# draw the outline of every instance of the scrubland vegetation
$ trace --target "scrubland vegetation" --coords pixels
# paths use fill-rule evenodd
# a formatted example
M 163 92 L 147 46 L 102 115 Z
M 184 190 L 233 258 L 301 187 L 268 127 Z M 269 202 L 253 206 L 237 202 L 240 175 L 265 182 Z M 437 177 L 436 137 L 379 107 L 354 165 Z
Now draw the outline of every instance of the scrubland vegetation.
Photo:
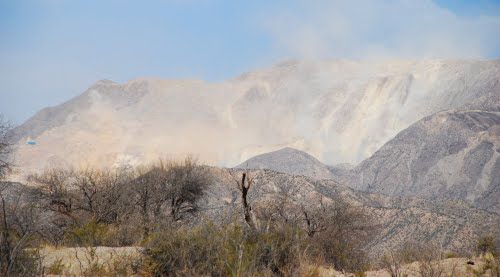
M 143 246 L 143 255 L 140 261 L 131 261 L 127 273 L 151 275 L 233 275 L 262 274 L 295 275 L 311 269 L 309 265 L 330 265 L 347 270 L 362 270 L 367 264 L 366 256 L 362 249 L 369 237 L 369 229 L 372 225 L 359 209 L 340 201 L 329 204 L 319 203 L 308 207 L 288 203 L 286 197 L 279 199 L 272 205 L 258 213 L 254 211 L 246 196 L 252 185 L 251 180 L 245 172 L 239 184 L 241 191 L 241 209 L 227 219 L 199 218 L 197 202 L 204 194 L 212 179 L 207 168 L 197 164 L 189 158 L 182 162 L 160 162 L 149 167 L 132 170 L 110 171 L 92 169 L 78 170 L 51 169 L 41 174 L 29 176 L 29 188 L 11 183 L 3 183 L 1 190 L 4 228 L 3 237 L 4 250 L 9 254 L 1 257 L 4 273 L 35 274 L 41 270 L 38 249 L 48 246 L 57 247 L 79 247 L 87 250 L 85 259 L 92 259 L 94 248 L 100 246 L 122 247 L 127 246 Z M 63 264 L 56 263 L 45 270 L 56 273 L 62 271 Z M 87 262 L 93 272 L 105 269 Z
M 453 256 L 430 244 L 403 244 L 400 249 L 392 249 L 380 254 L 380 260 L 370 260 L 365 250 L 377 229 L 377 224 L 363 210 L 339 199 L 306 203 L 292 200 L 292 191 L 283 190 L 274 198 L 261 203 L 252 203 L 248 196 L 255 184 L 254 178 L 244 171 L 229 171 L 239 192 L 238 209 L 223 216 L 208 216 L 198 204 L 215 180 L 209 168 L 198 164 L 191 157 L 181 161 L 160 161 L 149 166 L 111 170 L 89 168 L 77 170 L 69 169 L 51 169 L 29 176 L 27 186 L 8 182 L 0 182 L 0 276 L 66 275 L 76 263 L 78 270 L 76 274 L 91 276 L 120 276 L 135 275 L 158 276 L 195 276 L 199 275 L 222 276 L 314 276 L 320 274 L 321 268 L 332 267 L 340 271 L 361 273 L 373 268 L 383 268 L 393 276 L 406 276 L 403 265 L 418 260 L 418 276 L 446 276 L 437 260 Z M 476 254 L 483 254 L 485 262 L 469 273 L 479 276 L 483 274 L 499 275 L 498 242 L 495 237 L 484 237 L 477 244 Z M 49 264 L 43 262 L 48 249 L 74 249 L 66 254 L 73 257 L 73 265 L 66 264 L 62 258 L 53 260 Z M 7 156 L 10 146 L 4 141 L 0 146 L 0 172 L 2 179 L 12 165 Z M 103 247 L 114 249 L 129 249 L 129 252 L 111 252 L 111 258 L 103 259 Z M 8 127 L 0 128 L 0 137 L 4 138 Z

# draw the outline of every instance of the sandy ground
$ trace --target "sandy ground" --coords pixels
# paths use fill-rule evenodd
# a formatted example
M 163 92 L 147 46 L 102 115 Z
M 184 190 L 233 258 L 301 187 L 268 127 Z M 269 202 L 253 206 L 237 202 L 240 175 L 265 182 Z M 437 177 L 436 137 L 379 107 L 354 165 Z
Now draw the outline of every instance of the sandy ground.
M 63 274 L 51 274 L 54 276 L 60 275 L 67 276 L 79 276 L 84 275 L 85 271 L 89 268 L 89 265 L 96 264 L 109 268 L 116 267 L 116 261 L 129 261 L 138 260 L 141 256 L 141 247 L 101 247 L 85 248 L 82 247 L 78 248 L 44 248 L 40 253 L 43 258 L 43 265 L 49 275 L 48 269 L 55 264 L 63 264 Z M 474 276 L 471 270 L 477 270 L 484 265 L 483 259 L 477 258 L 473 259 L 461 258 L 450 258 L 431 263 L 435 273 L 441 273 L 434 276 Z M 404 265 L 401 268 L 402 276 L 422 276 L 420 273 L 420 267 L 418 262 Z M 329 277 L 345 277 L 356 276 L 351 273 L 344 273 L 336 271 L 331 268 L 321 268 L 319 271 L 320 276 Z M 364 272 L 366 277 L 391 277 L 391 274 L 386 270 L 385 269 Z M 466 264 L 471 260 L 475 265 Z M 492 276 L 487 274 L 483 276 Z
M 458 277 L 465 276 L 474 276 L 471 270 L 477 270 L 485 264 L 481 259 L 477 258 L 472 260 L 465 258 L 450 258 L 432 263 L 432 267 L 435 275 L 431 276 L 439 276 L 443 277 L 448 276 Z M 414 263 L 403 265 L 401 269 L 401 276 L 413 277 L 412 276 L 418 277 L 423 276 L 420 272 L 420 267 L 418 262 L 414 262 Z M 350 277 L 355 275 L 351 273 L 344 273 L 336 271 L 332 269 L 323 269 L 321 272 L 321 276 L 328 277 L 326 276 L 337 277 Z M 365 271 L 365 277 L 392 277 L 388 270 L 380 269 L 382 270 Z M 468 260 L 474 262 L 474 265 L 467 265 Z M 492 276 L 487 274 L 481 276 Z
M 62 264 L 62 275 L 82 275 L 92 264 L 102 266 L 105 268 L 111 268 L 119 266 L 116 262 L 133 260 L 139 258 L 140 258 L 141 247 L 93 247 L 89 248 L 80 247 L 76 248 L 44 248 L 39 252 L 43 259 L 43 266 L 48 274 L 50 275 L 49 268 L 57 264 Z

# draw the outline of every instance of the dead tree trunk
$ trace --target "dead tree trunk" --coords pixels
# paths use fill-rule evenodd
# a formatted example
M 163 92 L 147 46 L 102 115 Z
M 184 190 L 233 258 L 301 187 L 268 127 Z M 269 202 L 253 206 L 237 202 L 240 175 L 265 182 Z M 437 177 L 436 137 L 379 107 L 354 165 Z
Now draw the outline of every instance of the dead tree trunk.
M 253 214 L 251 206 L 248 202 L 248 192 L 252 184 L 252 180 L 248 177 L 246 173 L 242 173 L 242 179 L 240 185 L 240 189 L 242 193 L 242 202 L 244 214 L 244 217 L 245 221 L 252 230 L 256 231 L 258 228 L 258 224 Z

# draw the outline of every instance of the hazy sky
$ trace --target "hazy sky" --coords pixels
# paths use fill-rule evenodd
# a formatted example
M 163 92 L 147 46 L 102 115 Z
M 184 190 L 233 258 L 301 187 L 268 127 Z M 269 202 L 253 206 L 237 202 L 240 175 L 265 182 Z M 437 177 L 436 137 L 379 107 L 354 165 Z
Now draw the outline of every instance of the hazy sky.
M 81 93 L 94 82 L 101 79 L 109 79 L 119 82 L 142 76 L 169 78 L 193 78 L 216 81 L 235 76 L 252 69 L 268 65 L 284 59 L 299 58 L 338 58 L 365 59 L 389 57 L 404 58 L 496 58 L 500 56 L 500 1 L 475 0 L 465 1 L 440 0 L 322 1 L 298 1 L 174 0 L 170 1 L 42 0 L 0 0 L 0 113 L 15 123 L 21 123 L 41 108 L 58 104 Z

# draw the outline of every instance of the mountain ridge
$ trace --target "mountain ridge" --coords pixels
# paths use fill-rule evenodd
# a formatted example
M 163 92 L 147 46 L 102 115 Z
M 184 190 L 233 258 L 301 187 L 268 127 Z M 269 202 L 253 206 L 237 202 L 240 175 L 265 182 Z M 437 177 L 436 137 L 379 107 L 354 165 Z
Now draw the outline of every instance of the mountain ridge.
M 302 175 L 318 179 L 331 179 L 333 176 L 327 166 L 323 164 L 313 156 L 305 152 L 290 147 L 287 147 L 271 152 L 258 155 L 249 159 L 234 168 L 243 169 L 269 169 L 280 172 L 296 175 Z
M 483 208 L 500 213 L 500 112 L 472 111 L 445 111 L 429 116 L 410 126 L 388 142 L 370 157 L 351 170 L 339 175 L 337 179 L 357 189 L 383 193 L 389 195 L 412 195 L 430 199 L 439 198 L 461 199 L 473 204 L 477 207 Z
M 468 108 L 499 109 L 500 61 L 442 60 L 375 62 L 360 62 L 341 60 L 327 61 L 297 61 L 257 70 L 226 81 L 215 83 L 187 80 L 166 80 L 142 78 L 122 84 L 106 81 L 96 83 L 82 94 L 58 106 L 42 110 L 12 132 L 17 142 L 16 159 L 20 167 L 30 171 L 61 164 L 80 166 L 83 152 L 85 163 L 112 166 L 129 161 L 133 164 L 144 163 L 163 156 L 175 158 L 194 153 L 205 163 L 222 166 L 237 164 L 257 154 L 288 146 L 308 152 L 328 164 L 357 163 L 368 157 L 399 132 L 423 117 L 442 110 Z M 29 136 L 37 141 L 36 147 L 27 147 L 24 143 Z

